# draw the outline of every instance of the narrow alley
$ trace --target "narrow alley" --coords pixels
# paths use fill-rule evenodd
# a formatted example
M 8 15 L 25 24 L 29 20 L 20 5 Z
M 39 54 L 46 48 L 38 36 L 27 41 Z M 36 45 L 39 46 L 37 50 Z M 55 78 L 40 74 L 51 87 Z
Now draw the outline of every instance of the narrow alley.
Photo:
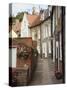
M 43 85 L 56 84 L 61 84 L 62 83 L 62 79 L 58 80 L 56 78 L 54 74 L 54 67 L 55 69 L 54 64 L 52 61 L 52 59 L 48 58 L 50 59 L 41 59 L 39 56 L 38 61 L 38 63 L 35 71 L 31 82 L 30 85 Z
M 41 8 L 40 9 L 41 5 L 39 5 L 39 10 L 37 13 L 37 8 L 32 6 L 30 7 L 32 8 L 31 13 L 27 12 L 24 12 L 23 10 L 14 17 L 9 17 L 9 37 L 9 50 L 10 54 L 9 73 L 9 85 L 12 86 L 22 86 L 42 85 L 59 84 L 65 83 L 65 7 L 61 6 L 55 6 L 47 5 L 47 8 Z M 12 21 L 13 18 L 13 23 Z

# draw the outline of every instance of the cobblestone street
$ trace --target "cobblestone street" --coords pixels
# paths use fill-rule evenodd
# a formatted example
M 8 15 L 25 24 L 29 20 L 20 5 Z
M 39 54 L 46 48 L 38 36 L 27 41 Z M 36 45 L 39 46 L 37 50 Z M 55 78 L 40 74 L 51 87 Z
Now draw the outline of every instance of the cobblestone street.
M 34 74 L 31 82 L 30 85 L 42 85 L 55 84 L 61 84 L 62 82 L 62 78 L 61 80 L 57 80 L 54 75 L 54 64 L 53 64 L 51 59 L 41 59 L 39 56 L 37 67 L 36 70 Z M 49 60 L 49 62 L 47 61 Z

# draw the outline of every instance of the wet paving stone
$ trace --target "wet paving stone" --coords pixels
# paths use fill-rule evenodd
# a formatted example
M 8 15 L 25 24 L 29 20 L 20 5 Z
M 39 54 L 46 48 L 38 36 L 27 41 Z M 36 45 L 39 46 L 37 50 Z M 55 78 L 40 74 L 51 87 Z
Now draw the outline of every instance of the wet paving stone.
M 54 84 L 58 84 L 62 83 L 62 80 L 57 80 L 54 75 L 54 62 L 53 64 L 52 60 L 48 59 L 43 59 L 39 58 L 38 61 L 37 67 L 34 73 L 34 75 L 30 84 L 31 85 L 45 85 Z M 50 60 L 50 61 L 49 62 L 49 60 Z

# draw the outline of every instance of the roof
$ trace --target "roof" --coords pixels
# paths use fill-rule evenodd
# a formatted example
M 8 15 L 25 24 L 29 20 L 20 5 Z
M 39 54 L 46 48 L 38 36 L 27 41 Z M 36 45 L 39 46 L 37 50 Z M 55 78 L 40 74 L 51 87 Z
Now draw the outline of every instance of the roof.
M 45 20 L 41 20 L 41 16 L 39 15 L 35 15 L 27 14 L 28 24 L 29 22 L 29 28 L 35 27 L 36 26 L 42 23 L 46 20 L 48 19 L 46 18 Z M 18 21 L 20 20 L 16 20 L 16 21 L 15 25 L 10 26 L 11 28 L 12 29 L 8 31 L 11 31 L 13 28 L 14 32 L 17 32 L 15 33 L 19 32 L 21 29 L 21 22 Z M 48 18 L 49 18 L 49 17 L 48 16 Z
M 42 21 L 40 19 L 40 15 L 35 15 L 27 14 L 28 24 L 29 22 L 29 27 L 33 27 L 41 23 Z M 16 20 L 16 21 L 15 25 L 9 26 L 16 32 L 17 32 L 21 30 L 21 22 L 18 21 L 20 20 Z M 10 29 L 10 31 L 11 31 L 11 30 Z
M 41 23 L 40 16 L 41 15 L 32 15 L 28 14 L 27 16 L 29 24 L 29 27 L 32 27 L 37 25 Z

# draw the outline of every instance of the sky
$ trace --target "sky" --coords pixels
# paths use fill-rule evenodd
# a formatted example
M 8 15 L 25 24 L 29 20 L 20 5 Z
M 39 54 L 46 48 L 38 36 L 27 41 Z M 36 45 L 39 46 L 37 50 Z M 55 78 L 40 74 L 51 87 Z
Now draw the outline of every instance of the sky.
M 28 4 L 18 3 L 14 3 L 11 5 L 9 5 L 9 14 L 12 14 L 12 16 L 16 16 L 18 14 L 16 13 L 27 11 L 30 13 L 32 12 L 32 7 L 36 7 L 37 10 L 39 10 L 39 7 L 45 9 L 49 6 L 45 5 L 43 5 L 35 4 L 37 5 L 33 4 Z M 12 8 L 12 9 L 11 10 L 11 8 Z

